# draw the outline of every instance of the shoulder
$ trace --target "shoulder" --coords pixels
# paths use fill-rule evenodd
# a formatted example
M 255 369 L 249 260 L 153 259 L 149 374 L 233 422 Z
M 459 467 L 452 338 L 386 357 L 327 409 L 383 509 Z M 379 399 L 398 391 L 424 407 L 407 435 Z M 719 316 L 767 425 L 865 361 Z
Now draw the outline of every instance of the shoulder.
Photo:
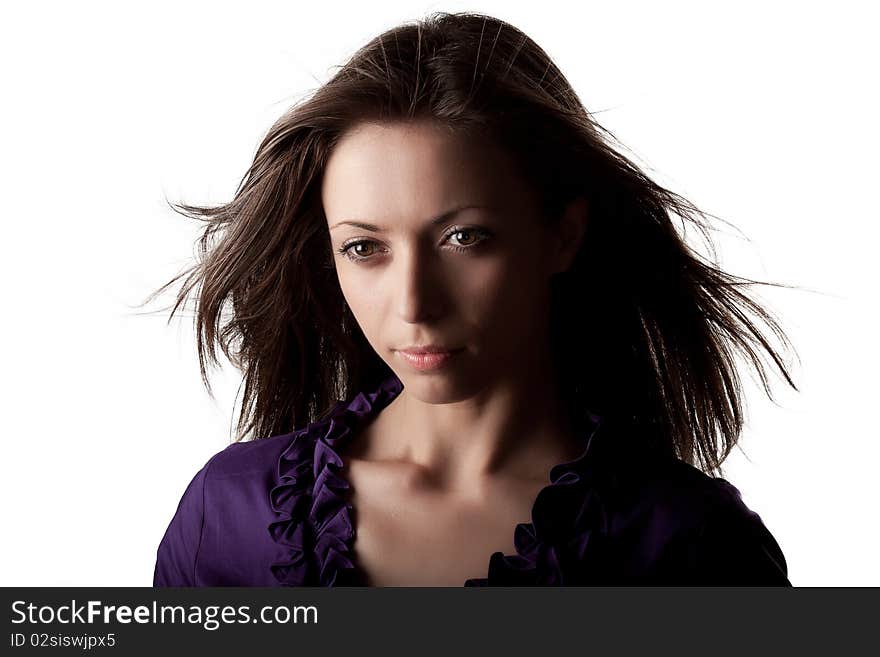
M 271 580 L 262 581 L 269 569 L 250 571 L 246 562 L 262 555 L 264 561 L 269 561 L 277 550 L 266 527 L 276 518 L 269 500 L 270 491 L 277 483 L 279 461 L 282 455 L 290 453 L 294 442 L 304 462 L 308 462 L 310 437 L 305 431 L 252 441 L 234 443 L 213 455 L 196 473 L 186 487 L 159 545 L 154 573 L 154 586 L 188 586 L 240 584 L 269 585 Z M 233 573 L 240 579 L 230 579 Z
M 656 471 L 645 477 L 642 485 L 637 488 L 637 497 L 655 515 L 662 518 L 669 518 L 680 531 L 698 530 L 711 520 L 721 518 L 749 523 L 761 522 L 760 516 L 745 504 L 741 490 L 725 478 L 708 475 L 695 467 L 678 459 L 672 459 L 658 467 Z
M 233 443 L 211 457 L 205 467 L 207 481 L 261 479 L 273 475 L 279 458 L 290 446 L 293 441 L 307 442 L 310 437 L 302 431 L 257 440 Z
M 619 536 L 639 536 L 639 558 L 660 582 L 667 578 L 679 584 L 757 585 L 789 585 L 786 560 L 778 543 L 757 513 L 746 505 L 739 489 L 726 479 L 709 475 L 678 459 L 669 459 L 621 490 L 612 524 Z
M 247 442 L 233 443 L 213 456 L 203 469 L 204 489 L 203 497 L 205 508 L 216 511 L 210 515 L 219 521 L 236 519 L 238 528 L 246 524 L 238 519 L 246 517 L 268 522 L 274 517 L 273 491 L 283 483 L 295 478 L 297 491 L 310 495 L 314 477 L 303 475 L 312 471 L 320 460 L 320 451 L 317 446 L 323 433 L 323 423 L 315 422 L 296 432 Z
M 306 459 L 314 449 L 314 438 L 305 431 L 299 431 L 294 433 L 281 435 L 257 440 L 232 443 L 222 450 L 214 454 L 196 474 L 193 481 L 184 493 L 184 499 L 202 494 L 202 504 L 217 502 L 219 496 L 227 499 L 240 496 L 252 489 L 265 490 L 277 480 L 279 459 L 284 455 L 290 455 L 292 446 L 296 445 L 298 455 Z
M 677 525 L 686 528 L 702 522 L 707 515 L 724 508 L 733 513 L 752 513 L 744 504 L 741 493 L 735 486 L 725 479 L 708 475 L 697 468 L 679 459 L 675 458 L 656 462 L 654 469 L 640 471 L 637 479 L 631 478 L 625 491 L 631 501 L 660 518 L 667 519 Z

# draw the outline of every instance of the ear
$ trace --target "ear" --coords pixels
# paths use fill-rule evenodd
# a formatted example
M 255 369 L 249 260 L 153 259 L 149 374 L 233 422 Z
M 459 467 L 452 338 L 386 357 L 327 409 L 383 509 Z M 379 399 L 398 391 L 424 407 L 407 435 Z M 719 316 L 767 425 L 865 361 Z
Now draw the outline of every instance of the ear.
M 552 274 L 561 273 L 567 271 L 573 263 L 576 256 L 580 249 L 586 232 L 589 212 L 588 203 L 585 197 L 579 196 L 568 203 L 564 208 L 556 229 L 555 240 L 556 248 Z

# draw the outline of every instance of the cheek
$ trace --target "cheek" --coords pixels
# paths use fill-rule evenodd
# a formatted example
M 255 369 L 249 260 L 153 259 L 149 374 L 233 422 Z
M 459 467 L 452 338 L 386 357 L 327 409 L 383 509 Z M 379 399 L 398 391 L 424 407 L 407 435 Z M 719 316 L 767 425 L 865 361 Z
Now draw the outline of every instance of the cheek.
M 361 275 L 356 271 L 351 271 L 351 268 L 345 267 L 337 270 L 337 274 L 340 288 L 348 306 L 365 335 L 371 343 L 376 322 L 381 295 L 377 291 L 368 276 Z
M 462 313 L 470 319 L 472 324 L 481 327 L 488 340 L 505 340 L 517 341 L 517 333 L 530 334 L 530 326 L 545 302 L 544 287 L 537 262 L 523 258 L 508 258 L 489 262 L 473 267 L 463 267 L 458 270 L 456 288 L 462 292 L 458 297 Z

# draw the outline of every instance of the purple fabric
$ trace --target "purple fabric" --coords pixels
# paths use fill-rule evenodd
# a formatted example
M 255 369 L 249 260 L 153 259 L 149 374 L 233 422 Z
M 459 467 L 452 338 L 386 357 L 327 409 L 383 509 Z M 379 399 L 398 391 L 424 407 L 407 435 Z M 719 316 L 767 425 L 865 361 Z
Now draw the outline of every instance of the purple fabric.
M 552 467 L 549 484 L 540 491 L 533 505 L 531 521 L 513 527 L 516 554 L 497 552 L 488 556 L 486 577 L 464 581 L 463 586 L 634 585 L 790 585 L 785 558 L 778 544 L 759 517 L 742 502 L 740 491 L 724 479 L 711 477 L 678 459 L 630 443 L 627 432 L 616 429 L 612 421 L 587 413 L 583 433 L 585 446 L 580 458 Z M 349 483 L 338 473 L 344 463 L 336 449 L 398 395 L 403 385 L 393 374 L 375 391 L 358 394 L 350 403 L 338 402 L 325 419 L 289 434 L 249 442 L 235 443 L 212 457 L 189 484 L 158 548 L 153 586 L 333 586 L 362 585 L 365 581 L 355 562 L 353 512 L 344 495 Z

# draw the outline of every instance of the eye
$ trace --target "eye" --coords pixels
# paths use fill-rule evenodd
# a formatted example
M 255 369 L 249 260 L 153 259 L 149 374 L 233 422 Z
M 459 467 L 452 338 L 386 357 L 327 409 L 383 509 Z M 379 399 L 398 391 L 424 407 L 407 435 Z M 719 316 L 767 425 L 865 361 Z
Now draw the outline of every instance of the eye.
M 451 231 L 447 233 L 447 238 L 455 238 L 457 243 L 452 245 L 453 250 L 462 251 L 472 249 L 478 246 L 490 237 L 489 231 L 481 228 L 474 228 L 454 227 Z
M 477 234 L 476 231 L 465 229 L 457 230 L 449 236 L 459 236 L 457 239 L 459 246 L 469 246 L 475 243 Z
M 360 257 L 368 257 L 373 254 L 375 248 L 375 244 L 370 242 L 363 241 L 352 244 L 347 250 Z
M 453 227 L 444 238 L 444 242 L 454 238 L 456 243 L 451 243 L 450 247 L 453 251 L 462 252 L 474 250 L 491 236 L 490 231 L 480 228 Z M 364 262 L 370 260 L 382 250 L 374 240 L 356 239 L 342 245 L 337 251 L 353 262 Z
M 354 262 L 370 259 L 378 249 L 375 242 L 368 240 L 356 240 L 345 244 L 337 251 Z

